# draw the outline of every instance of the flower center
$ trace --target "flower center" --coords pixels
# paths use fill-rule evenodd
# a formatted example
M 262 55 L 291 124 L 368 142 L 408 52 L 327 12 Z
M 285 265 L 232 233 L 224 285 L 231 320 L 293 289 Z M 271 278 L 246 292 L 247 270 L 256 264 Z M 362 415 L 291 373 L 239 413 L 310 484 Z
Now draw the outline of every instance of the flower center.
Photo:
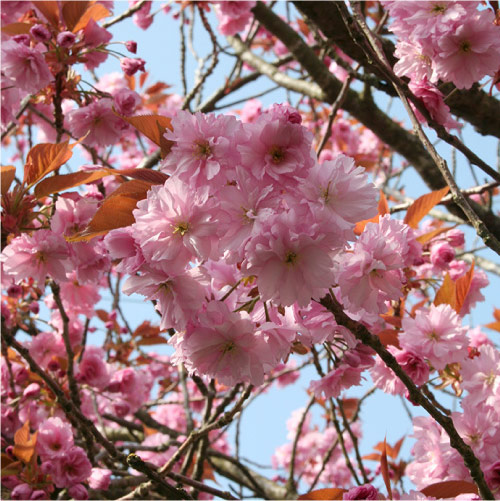
M 297 261 L 298 257 L 296 253 L 291 251 L 288 251 L 285 256 L 285 263 L 288 264 L 294 265 Z
M 446 10 L 446 5 L 442 4 L 434 4 L 434 5 L 431 10 L 431 13 L 438 15 L 444 13 Z
M 208 141 L 199 141 L 195 143 L 196 145 L 196 153 L 198 157 L 208 157 L 212 154 L 211 149 Z
M 36 254 L 36 258 L 39 263 L 44 263 L 46 260 L 46 256 L 44 252 L 42 251 L 38 251 Z
M 485 378 L 485 381 L 487 385 L 491 386 L 494 384 L 496 377 L 495 373 L 492 370 L 489 375 Z
M 329 182 L 326 188 L 322 188 L 321 191 L 321 198 L 323 198 L 325 204 L 328 204 L 330 200 L 330 192 L 329 190 L 330 186 L 330 182 Z
M 434 340 L 439 340 L 439 336 L 438 335 L 435 331 L 431 331 L 431 332 L 427 334 L 428 338 Z
M 224 355 L 233 351 L 236 349 L 236 346 L 234 342 L 231 341 L 222 346 L 221 350 L 223 355 Z
M 465 53 L 471 52 L 471 45 L 470 41 L 466 40 L 465 40 L 461 42 L 460 46 L 460 50 Z
M 182 223 L 178 223 L 174 228 L 173 234 L 179 234 L 182 236 L 184 236 L 189 230 L 189 225 L 188 223 L 180 222 Z
M 269 155 L 271 156 L 271 159 L 274 164 L 279 164 L 284 160 L 285 156 L 285 151 L 280 146 L 274 145 L 273 145 L 269 151 Z

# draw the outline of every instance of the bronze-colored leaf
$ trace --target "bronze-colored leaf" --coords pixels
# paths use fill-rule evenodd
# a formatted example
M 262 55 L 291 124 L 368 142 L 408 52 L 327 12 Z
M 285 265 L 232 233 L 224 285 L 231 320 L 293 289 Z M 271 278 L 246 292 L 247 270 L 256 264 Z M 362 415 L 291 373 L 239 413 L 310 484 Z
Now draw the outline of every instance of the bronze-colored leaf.
M 13 180 L 14 180 L 16 170 L 15 166 L 8 165 L 6 166 L 1 166 L 0 170 L 1 176 L 1 193 L 2 197 L 6 192 L 7 193 Z
M 34 146 L 28 153 L 24 170 L 24 176 L 23 183 L 30 187 L 36 183 L 49 173 L 57 169 L 71 158 L 73 145 L 69 146 L 69 140 L 58 144 L 46 143 L 42 143 Z
M 388 493 L 388 499 L 393 499 L 391 486 L 390 482 L 390 478 L 387 460 L 386 439 L 384 439 L 384 445 L 380 460 L 381 471 L 385 485 L 387 489 Z
M 440 288 L 437 292 L 433 303 L 436 307 L 441 304 L 449 304 L 452 308 L 456 310 L 456 285 L 450 277 L 447 272 Z
M 456 280 L 455 284 L 456 286 L 456 311 L 460 314 L 461 310 L 469 292 L 471 284 L 474 274 L 474 261 L 473 261 L 468 272 L 463 276 Z
M 40 11 L 43 15 L 54 27 L 58 28 L 59 18 L 59 11 L 58 2 L 52 1 L 31 1 Z
M 449 187 L 448 186 L 444 188 L 424 195 L 415 200 L 408 210 L 405 217 L 404 222 L 412 228 L 417 228 L 419 223 L 429 212 L 434 206 L 438 204 L 449 191 Z
M 90 20 L 94 20 L 96 22 L 110 15 L 110 11 L 105 8 L 102 4 L 98 3 L 92 3 L 83 14 L 73 28 L 71 32 L 75 33 L 80 30 L 85 28 Z
M 72 31 L 73 29 L 86 11 L 88 9 L 90 2 L 86 0 L 80 1 L 62 1 L 62 14 L 68 30 Z
M 32 26 L 30 23 L 19 22 L 15 22 L 2 27 L 1 30 L 4 33 L 12 36 L 22 34 L 28 34 Z
M 87 184 L 100 179 L 113 173 L 112 169 L 98 169 L 100 170 L 85 171 L 81 171 L 74 173 L 49 177 L 44 179 L 35 186 L 34 193 L 37 198 L 42 198 L 54 193 L 59 193 L 63 191 L 80 185 Z
M 26 463 L 30 461 L 33 454 L 35 450 L 36 441 L 37 437 L 37 432 L 30 434 L 29 421 L 28 419 L 21 428 L 17 430 L 14 436 L 14 444 L 13 453 L 17 458 Z
M 464 481 L 458 481 L 453 480 L 449 481 L 445 481 L 432 484 L 420 490 L 425 496 L 434 497 L 438 499 L 445 498 L 454 498 L 461 494 L 469 493 L 478 494 L 478 490 L 476 485 L 470 482 Z
M 302 495 L 297 498 L 300 500 L 343 500 L 343 495 L 347 490 L 339 488 L 325 488 L 323 489 L 318 489 Z

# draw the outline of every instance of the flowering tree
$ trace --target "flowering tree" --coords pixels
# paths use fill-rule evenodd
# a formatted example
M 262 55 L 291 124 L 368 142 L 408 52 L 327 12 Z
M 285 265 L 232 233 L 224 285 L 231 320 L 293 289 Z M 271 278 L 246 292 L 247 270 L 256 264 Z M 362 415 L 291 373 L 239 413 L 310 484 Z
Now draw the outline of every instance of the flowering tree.
M 333 2 L 169 2 L 165 5 L 142 0 L 127 5 L 105 1 L 2 1 L 2 143 L 12 165 L 2 165 L 2 497 L 13 499 L 236 499 L 247 496 L 268 499 L 500 499 L 500 353 L 489 335 L 463 320 L 483 297 L 489 274 L 499 274 L 500 218 L 494 204 L 500 176 L 470 139 L 472 132 L 500 139 L 499 67 L 500 35 L 498 2 L 431 1 Z M 240 417 L 266 390 L 296 384 L 298 407 L 286 424 L 289 439 L 271 457 L 274 473 L 265 477 L 239 453 Z M 386 391 L 427 412 L 413 420 L 414 450 L 404 462 L 399 456 L 402 440 L 391 446 L 382 440 L 372 455 L 360 455 L 361 411 L 365 400 Z M 167 16 L 177 21 L 180 34 L 180 94 L 167 93 L 174 68 L 151 68 L 140 41 L 113 41 L 112 26 L 133 22 L 142 29 L 166 22 Z M 151 315 L 138 321 L 122 303 L 132 293 L 151 305 Z M 108 56 L 119 56 L 121 72 L 97 75 Z M 361 398 L 349 398 L 349 389 L 371 379 L 374 386 Z M 274 82 L 271 90 L 252 90 L 262 76 Z M 471 242 L 479 237 L 490 253 L 478 255 Z M 427 187 L 407 197 L 403 182 Z M 456 168 L 457 155 L 469 164 L 470 177 Z M 270 91 L 276 104 L 265 106 L 257 99 Z M 412 125 L 387 105 L 397 101 Z M 198 66 L 192 79 L 185 70 L 191 57 Z M 500 331 L 500 310 L 487 328 Z M 321 409 L 321 425 L 311 421 L 314 409 Z M 236 426 L 234 445 L 225 430 Z

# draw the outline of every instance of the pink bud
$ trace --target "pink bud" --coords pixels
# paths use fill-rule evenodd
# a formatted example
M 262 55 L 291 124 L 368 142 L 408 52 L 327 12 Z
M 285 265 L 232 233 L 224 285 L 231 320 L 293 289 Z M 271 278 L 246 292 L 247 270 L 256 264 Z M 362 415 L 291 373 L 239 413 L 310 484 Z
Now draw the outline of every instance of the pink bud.
M 461 230 L 457 229 L 451 229 L 453 230 L 449 230 L 446 234 L 447 239 L 451 246 L 456 247 L 462 247 L 465 243 L 465 239 L 464 234 Z
M 139 58 L 135 59 L 129 58 L 124 58 L 120 60 L 120 65 L 122 69 L 126 75 L 130 76 L 134 75 L 138 71 L 145 72 L 145 61 Z
M 76 37 L 72 32 L 68 31 L 60 32 L 57 36 L 57 44 L 61 47 L 65 48 L 69 48 L 74 45 L 76 38 Z
M 430 255 L 430 259 L 433 265 L 443 268 L 447 266 L 455 257 L 455 252 L 453 248 L 448 242 L 440 242 L 433 245 L 431 249 Z
M 32 302 L 29 307 L 30 311 L 35 315 L 39 313 L 40 309 L 39 303 L 37 302 Z
M 35 25 L 30 29 L 30 33 L 34 39 L 38 42 L 46 42 L 50 40 L 51 38 L 51 34 L 49 30 L 43 25 L 41 24 L 36 24 L 38 25 Z
M 33 383 L 29 385 L 28 385 L 24 391 L 23 394 L 24 397 L 28 398 L 37 396 L 40 392 L 40 387 L 37 383 Z
M 128 51 L 134 54 L 136 54 L 137 48 L 137 43 L 134 41 L 130 40 L 125 42 L 125 45 Z
M 12 37 L 12 39 L 17 43 L 28 46 L 29 48 L 30 43 L 30 39 L 29 35 L 25 34 L 14 35 L 16 36 Z

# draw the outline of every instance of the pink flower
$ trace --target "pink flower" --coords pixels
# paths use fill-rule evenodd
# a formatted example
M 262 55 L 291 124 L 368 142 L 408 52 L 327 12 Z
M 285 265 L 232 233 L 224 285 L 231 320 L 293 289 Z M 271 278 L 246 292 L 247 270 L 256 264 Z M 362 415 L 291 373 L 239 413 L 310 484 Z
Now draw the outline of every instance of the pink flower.
M 189 371 L 215 378 L 222 384 L 232 386 L 240 382 L 249 382 L 255 385 L 261 385 L 264 379 L 264 374 L 272 369 L 272 362 L 269 358 L 267 346 L 263 339 L 256 335 L 254 325 L 245 312 L 232 313 L 223 302 L 210 302 L 205 313 L 200 313 L 197 320 L 189 323 L 184 334 L 178 332 L 171 340 L 171 344 L 177 349 L 172 359 L 173 363 L 184 362 Z
M 2 43 L 1 53 L 2 57 L 2 63 L 1 67 L 4 74 L 13 81 L 17 87 L 30 93 L 36 93 L 45 87 L 52 81 L 53 77 L 41 51 L 46 48 L 42 45 L 32 48 L 25 45 L 17 43 L 10 39 L 9 41 Z
M 463 18 L 456 28 L 449 31 L 438 39 L 439 48 L 434 60 L 436 70 L 443 80 L 451 81 L 459 88 L 470 88 L 474 82 L 481 80 L 486 75 L 493 75 L 500 65 L 500 28 L 494 24 L 494 13 L 488 9 L 473 14 Z
M 201 188 L 195 191 L 176 177 L 172 177 L 166 181 L 164 186 L 155 185 L 148 193 L 147 199 L 139 201 L 134 212 L 136 222 L 133 226 L 135 239 L 140 242 L 144 257 L 156 267 L 161 267 L 164 271 L 176 274 L 190 262 L 195 259 L 217 259 L 219 255 L 219 237 L 224 229 L 217 222 L 215 217 L 216 211 L 216 202 L 214 198 L 209 196 L 208 187 Z
M 137 50 L 137 42 L 131 40 L 125 42 L 125 45 L 128 51 L 134 54 L 136 54 Z
M 76 38 L 75 34 L 70 31 L 63 31 L 57 35 L 57 44 L 61 47 L 65 48 L 69 48 L 73 46 L 76 40 Z
M 94 306 L 101 298 L 98 292 L 97 284 L 93 283 L 83 284 L 79 283 L 76 277 L 76 272 L 72 272 L 68 277 L 69 280 L 60 285 L 60 292 L 62 301 L 64 306 L 67 311 L 70 310 L 75 314 L 82 314 L 90 318 L 94 313 Z
M 363 168 L 357 167 L 352 159 L 342 154 L 337 154 L 333 160 L 324 162 L 320 165 L 316 164 L 310 170 L 307 178 L 301 182 L 301 190 L 311 203 L 324 209 L 332 224 L 339 228 L 346 238 L 353 238 L 352 230 L 357 222 L 375 216 L 376 212 L 376 189 L 368 180 Z
M 134 23 L 141 29 L 146 30 L 153 22 L 154 18 L 150 14 L 151 7 L 152 5 L 152 1 L 146 1 L 142 7 L 133 15 L 132 19 Z M 139 0 L 129 0 L 129 4 L 132 8 Z
M 134 274 L 143 264 L 145 260 L 140 248 L 140 244 L 133 236 L 134 232 L 131 227 L 126 227 L 110 231 L 104 238 L 104 243 L 112 260 L 121 259 L 121 263 L 115 267 L 116 271 L 123 273 Z
M 399 59 L 394 66 L 394 73 L 399 76 L 407 76 L 414 81 L 418 81 L 427 79 L 434 84 L 437 81 L 438 77 L 433 70 L 431 58 L 433 52 L 426 47 L 422 47 L 417 41 L 408 42 L 400 39 L 396 45 L 395 56 Z
M 75 446 L 70 449 L 63 454 L 53 459 L 52 471 L 50 473 L 57 488 L 58 487 L 70 487 L 81 482 L 85 482 L 91 474 L 92 466 L 83 449 Z
M 86 63 L 85 64 L 86 69 L 94 69 L 107 59 L 108 55 L 107 51 L 97 51 L 92 49 L 100 48 L 109 42 L 113 35 L 105 29 L 101 27 L 92 19 L 91 19 L 83 30 L 83 40 L 88 50 L 85 54 Z
M 312 298 L 319 299 L 334 282 L 332 250 L 340 244 L 327 237 L 321 225 L 314 223 L 314 214 L 305 206 L 270 217 L 262 225 L 258 234 L 252 237 L 246 247 L 246 255 L 241 268 L 247 275 L 256 275 L 261 299 L 265 301 L 271 300 L 284 306 L 290 306 L 295 302 L 304 307 L 308 305 Z
M 45 25 L 41 24 L 33 25 L 30 29 L 30 33 L 35 40 L 39 42 L 46 42 L 50 40 L 51 38 L 51 34 L 50 32 Z
M 430 252 L 430 259 L 433 265 L 437 267 L 442 269 L 446 269 L 448 264 L 455 258 L 455 252 L 452 246 L 447 242 L 440 241 L 432 245 Z
M 89 499 L 89 494 L 87 490 L 83 485 L 79 483 L 80 484 L 71 485 L 68 490 L 68 495 L 72 498 L 70 499 L 81 500 L 85 500 Z
M 46 369 L 53 357 L 64 357 L 66 354 L 62 338 L 53 332 L 42 332 L 31 339 L 29 350 L 31 355 L 34 359 L 42 368 Z
M 71 111 L 67 114 L 68 120 L 68 128 L 74 136 L 80 138 L 89 133 L 87 137 L 84 139 L 84 143 L 90 146 L 107 146 L 116 143 L 120 138 L 124 129 L 128 126 L 126 123 L 114 113 L 112 109 L 113 101 L 107 97 L 94 102 L 87 106 Z
M 36 445 L 37 451 L 40 455 L 43 461 L 54 458 L 69 451 L 73 446 L 73 434 L 71 426 L 57 417 L 49 418 L 42 423 L 38 430 L 37 441 Z
M 216 2 L 216 12 L 219 23 L 218 29 L 222 35 L 234 35 L 244 29 L 251 17 L 251 9 L 255 6 L 256 2 L 254 1 L 223 1 L 219 2 Z
M 105 353 L 102 349 L 95 346 L 88 346 L 85 350 L 84 354 L 76 372 L 77 380 L 99 389 L 105 388 L 108 384 L 110 379 L 110 375 L 108 371 L 108 367 L 105 361 Z
M 463 126 L 452 118 L 449 107 L 445 104 L 442 93 L 425 79 L 423 80 L 410 82 L 409 87 L 414 94 L 422 100 L 432 119 L 436 121 L 438 124 L 442 125 L 448 130 L 455 128 L 459 129 Z M 415 114 L 420 122 L 426 123 L 426 121 L 422 114 L 414 107 Z
M 238 146 L 241 156 L 242 163 L 246 170 L 254 177 L 260 180 L 264 178 L 276 184 L 287 184 L 287 188 L 296 184 L 299 178 L 304 178 L 314 164 L 315 160 L 312 154 L 312 135 L 306 128 L 299 124 L 290 122 L 284 113 L 280 116 L 269 111 L 259 116 L 255 122 L 245 125 L 245 130 L 250 133 L 249 141 Z
M 173 327 L 178 330 L 183 329 L 188 321 L 203 305 L 205 298 L 205 290 L 199 279 L 199 272 L 195 269 L 190 269 L 184 272 L 180 272 L 175 275 L 170 275 L 162 271 L 151 268 L 146 268 L 141 271 L 141 276 L 130 276 L 123 287 L 123 292 L 128 295 L 136 292 L 144 295 L 149 300 L 157 300 L 156 308 L 162 316 L 160 327 L 164 329 Z
M 347 389 L 353 386 L 357 386 L 361 384 L 361 379 L 365 379 L 361 376 L 363 369 L 354 368 L 347 365 L 342 364 L 332 370 L 325 376 L 318 381 L 312 381 L 310 384 L 310 389 L 319 399 L 323 394 L 326 399 L 333 397 L 334 398 L 339 397 L 343 390 Z
M 378 490 L 370 484 L 365 484 L 365 485 L 354 487 L 350 489 L 345 493 L 343 495 L 343 500 L 379 500 L 379 495 Z
M 127 76 L 132 76 L 138 71 L 145 72 L 145 60 L 138 58 L 133 59 L 125 57 L 120 60 L 120 65 L 122 69 Z
M 389 215 L 381 217 L 378 224 L 369 223 L 354 246 L 353 253 L 340 255 L 338 259 L 339 267 L 338 281 L 342 300 L 351 313 L 358 312 L 361 316 L 363 311 L 372 314 L 386 313 L 387 308 L 385 301 L 399 299 L 404 281 L 402 269 L 412 264 L 421 253 L 420 247 L 411 228 L 400 221 L 391 219 Z
M 240 163 L 240 155 L 237 149 L 237 145 L 243 142 L 246 137 L 240 124 L 235 117 L 229 116 L 197 113 L 193 114 L 180 110 L 172 121 L 173 131 L 166 132 L 165 137 L 176 143 L 164 161 L 163 168 L 194 188 L 200 187 L 208 184 L 218 186 L 225 184 L 227 180 L 231 180 L 234 167 Z
M 434 367 L 439 370 L 444 369 L 448 363 L 464 361 L 468 354 L 467 348 L 468 342 L 466 334 L 467 329 L 461 326 L 461 319 L 449 305 L 443 304 L 436 306 L 432 305 L 428 311 L 418 310 L 414 318 L 406 317 L 402 321 L 403 331 L 398 335 L 401 347 L 429 360 Z
M 123 88 L 114 93 L 113 98 L 115 106 L 117 112 L 122 115 L 129 116 L 133 114 L 136 108 L 140 105 L 142 101 L 139 95 L 135 92 L 129 89 Z
M 107 490 L 109 486 L 111 474 L 111 470 L 103 468 L 97 468 L 93 468 L 90 476 L 88 480 L 89 488 L 94 489 Z
M 31 277 L 42 286 L 47 275 L 56 280 L 65 281 L 69 263 L 68 259 L 69 255 L 68 245 L 62 237 L 49 230 L 37 230 L 30 236 L 25 233 L 13 240 L 3 251 L 0 259 L 4 264 L 4 271 L 13 277 L 18 281 Z

